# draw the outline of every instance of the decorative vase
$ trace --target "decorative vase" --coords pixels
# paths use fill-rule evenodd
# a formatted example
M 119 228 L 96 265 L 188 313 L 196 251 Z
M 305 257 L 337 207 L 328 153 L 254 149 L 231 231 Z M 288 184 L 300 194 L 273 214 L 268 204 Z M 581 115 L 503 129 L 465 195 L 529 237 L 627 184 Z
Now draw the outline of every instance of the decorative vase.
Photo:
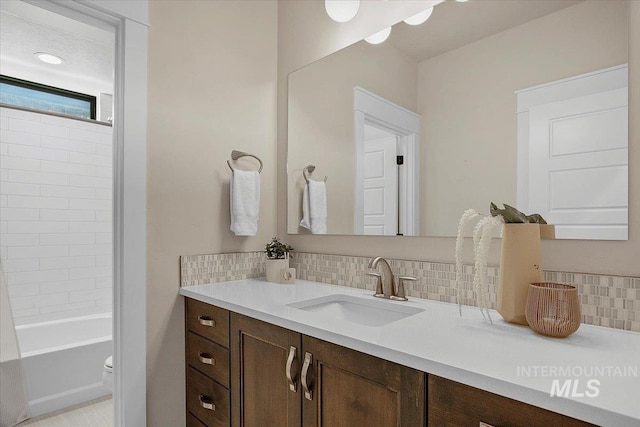
M 279 283 L 280 279 L 280 273 L 282 269 L 289 268 L 289 257 L 282 259 L 266 259 L 265 263 L 266 269 L 266 280 L 269 282 L 274 282 Z
M 528 325 L 526 318 L 527 297 L 530 283 L 538 283 L 543 281 L 543 272 L 541 262 L 540 225 L 531 223 L 509 223 L 504 225 L 499 281 L 497 296 L 497 312 L 508 322 L 524 325 Z
M 555 239 L 555 225 L 549 224 L 540 224 L 540 238 L 543 240 L 551 240 Z
M 572 285 L 556 283 L 532 283 L 529 287 L 527 303 L 527 308 L 526 317 L 530 327 L 536 332 L 546 336 L 563 338 L 577 331 L 580 325 L 580 306 L 578 292 L 576 287 Z

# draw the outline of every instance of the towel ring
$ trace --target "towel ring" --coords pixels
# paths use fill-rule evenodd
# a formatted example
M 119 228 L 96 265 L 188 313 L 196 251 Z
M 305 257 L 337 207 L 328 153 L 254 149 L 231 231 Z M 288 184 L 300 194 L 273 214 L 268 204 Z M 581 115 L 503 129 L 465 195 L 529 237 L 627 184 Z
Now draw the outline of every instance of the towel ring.
M 242 157 L 250 157 L 254 158 L 258 161 L 260 166 L 259 165 L 258 173 L 262 173 L 261 172 L 263 168 L 263 163 L 261 159 L 255 155 L 241 151 L 233 150 L 231 153 L 231 159 L 233 160 L 237 160 Z M 227 163 L 232 172 L 234 172 L 234 169 L 231 164 L 229 160 L 227 160 Z
M 309 174 L 313 173 L 316 168 L 314 165 L 308 165 L 304 168 L 303 169 L 303 175 L 306 182 L 309 183 L 309 179 L 308 174 Z M 324 182 L 326 183 L 328 178 L 326 175 L 324 178 Z

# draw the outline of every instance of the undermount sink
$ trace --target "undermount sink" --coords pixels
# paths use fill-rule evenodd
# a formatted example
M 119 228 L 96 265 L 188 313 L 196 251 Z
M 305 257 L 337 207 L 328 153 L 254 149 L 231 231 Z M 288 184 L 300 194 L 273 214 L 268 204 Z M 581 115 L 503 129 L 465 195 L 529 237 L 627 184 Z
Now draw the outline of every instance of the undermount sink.
M 413 307 L 374 298 L 368 299 L 340 294 L 333 294 L 331 295 L 286 304 L 291 307 L 310 312 L 314 312 L 321 313 L 327 317 L 341 321 L 345 321 L 367 326 L 383 326 L 419 313 L 425 310 Z

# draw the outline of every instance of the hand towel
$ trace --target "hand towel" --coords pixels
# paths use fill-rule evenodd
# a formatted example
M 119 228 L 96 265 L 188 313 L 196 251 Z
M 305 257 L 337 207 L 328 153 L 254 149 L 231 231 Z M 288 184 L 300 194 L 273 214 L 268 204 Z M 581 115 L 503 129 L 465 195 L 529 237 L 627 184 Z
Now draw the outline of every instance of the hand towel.
M 310 230 L 312 234 L 327 234 L 327 210 L 326 187 L 326 182 L 310 180 L 305 186 L 303 193 L 303 217 L 300 226 Z
M 305 184 L 303 191 L 302 206 L 302 210 L 303 216 L 301 221 L 299 225 L 307 230 L 311 230 L 311 227 L 309 215 L 309 196 L 308 191 L 309 185 Z
M 256 171 L 246 171 L 235 169 L 231 177 L 230 184 L 230 201 L 231 223 L 230 229 L 234 232 L 236 236 L 255 236 L 258 229 L 259 208 L 260 200 L 260 174 Z

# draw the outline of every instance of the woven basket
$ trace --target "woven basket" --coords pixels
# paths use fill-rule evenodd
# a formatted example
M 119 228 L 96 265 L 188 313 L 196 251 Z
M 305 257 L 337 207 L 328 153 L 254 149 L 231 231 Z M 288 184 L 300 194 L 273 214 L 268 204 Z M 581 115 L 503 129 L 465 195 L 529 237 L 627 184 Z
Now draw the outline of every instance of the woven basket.
M 555 283 L 532 283 L 529 287 L 526 311 L 526 319 L 530 327 L 536 332 L 547 336 L 560 338 L 565 337 L 577 331 L 580 325 L 580 307 L 577 289 L 575 286 L 571 285 Z

